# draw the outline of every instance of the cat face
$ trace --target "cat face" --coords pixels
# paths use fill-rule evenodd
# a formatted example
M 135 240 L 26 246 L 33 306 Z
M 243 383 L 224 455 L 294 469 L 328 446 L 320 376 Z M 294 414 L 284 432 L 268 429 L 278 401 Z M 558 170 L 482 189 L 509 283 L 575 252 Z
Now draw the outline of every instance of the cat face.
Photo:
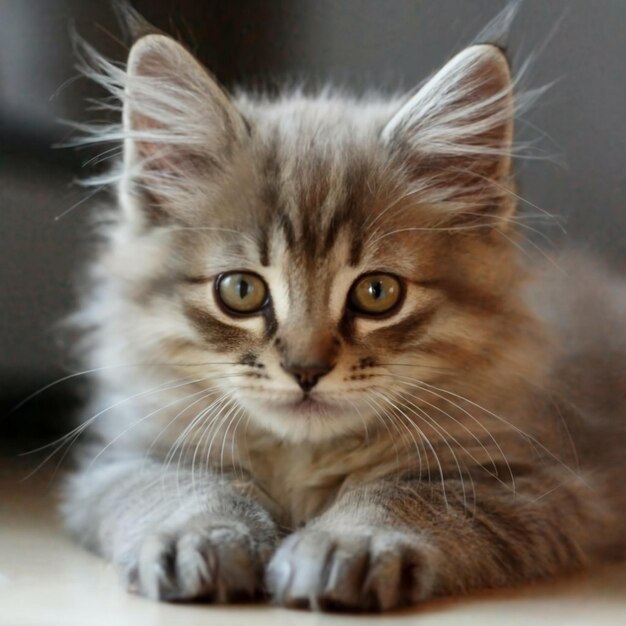
M 389 368 L 417 348 L 442 297 L 432 283 L 432 242 L 426 250 L 415 249 L 421 238 L 388 233 L 390 225 L 399 232 L 415 226 L 416 220 L 396 217 L 385 222 L 385 230 L 376 227 L 394 201 L 401 210 L 407 190 L 398 178 L 390 175 L 377 147 L 334 136 L 340 154 L 328 153 L 327 138 L 317 141 L 313 132 L 307 142 L 272 144 L 267 137 L 257 137 L 255 164 L 260 164 L 259 186 L 244 207 L 231 201 L 229 219 L 216 218 L 219 237 L 205 235 L 203 246 L 198 243 L 199 232 L 187 233 L 187 240 L 196 239 L 193 253 L 183 262 L 188 274 L 183 288 L 184 312 L 190 324 L 213 352 L 233 358 L 248 374 L 228 383 L 240 403 L 265 426 L 283 433 L 304 432 L 311 438 L 360 427 L 382 409 L 383 400 L 377 396 L 389 382 Z M 280 180 L 286 170 L 301 172 L 287 181 Z M 291 116 L 303 114 L 294 107 Z M 300 108 L 316 106 L 309 102 Z
M 214 383 L 263 428 L 292 439 L 320 440 L 377 425 L 400 398 L 413 398 L 415 383 L 460 376 L 470 368 L 480 368 L 503 321 L 517 277 L 505 231 L 511 210 L 507 189 L 511 128 L 511 99 L 507 65 L 498 49 L 477 45 L 460 54 L 410 98 L 355 101 L 339 97 L 294 95 L 273 101 L 231 100 L 183 48 L 163 36 L 143 37 L 132 49 L 120 96 L 124 103 L 124 167 L 119 181 L 126 233 L 117 245 L 137 261 L 117 266 L 137 318 L 158 335 L 143 346 L 152 359 L 182 364 L 221 363 L 220 374 L 211 373 Z

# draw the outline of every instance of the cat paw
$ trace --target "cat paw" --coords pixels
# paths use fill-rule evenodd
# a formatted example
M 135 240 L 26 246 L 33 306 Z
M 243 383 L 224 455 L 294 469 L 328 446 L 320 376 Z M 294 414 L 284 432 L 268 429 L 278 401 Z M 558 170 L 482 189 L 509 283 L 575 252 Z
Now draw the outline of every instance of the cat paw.
M 177 531 L 158 532 L 146 536 L 140 543 L 134 554 L 123 567 L 126 573 L 129 590 L 156 600 L 167 601 L 182 601 L 198 599 L 220 603 L 253 598 L 262 591 L 264 567 L 271 553 L 270 546 L 260 544 L 245 525 L 236 521 L 220 522 L 208 521 L 204 518 L 190 521 Z
M 414 604 L 431 596 L 435 581 L 433 560 L 435 551 L 424 539 L 414 534 L 396 531 L 374 529 L 339 532 L 318 530 L 304 530 L 289 537 L 277 550 L 268 567 L 266 578 L 268 588 L 276 602 L 288 607 L 330 611 L 334 610 L 365 611 L 385 610 Z

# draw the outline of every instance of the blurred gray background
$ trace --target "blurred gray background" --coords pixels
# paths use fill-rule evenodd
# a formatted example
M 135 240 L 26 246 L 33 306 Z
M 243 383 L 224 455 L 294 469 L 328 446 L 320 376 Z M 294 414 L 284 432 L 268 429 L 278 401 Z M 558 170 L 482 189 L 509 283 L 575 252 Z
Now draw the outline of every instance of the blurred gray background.
M 73 284 L 91 237 L 85 223 L 87 192 L 72 182 L 90 170 L 85 164 L 94 154 L 53 148 L 69 134 L 59 119 L 91 119 L 84 98 L 99 95 L 93 86 L 76 77 L 70 34 L 72 28 L 111 58 L 122 60 L 127 50 L 107 0 L 0 0 L 0 311 L 0 438 L 48 436 L 65 428 L 72 403 L 72 385 L 61 384 L 44 393 L 15 414 L 3 417 L 8 409 L 31 392 L 66 373 L 64 348 L 55 341 L 54 324 L 73 307 Z M 227 86 L 244 85 L 273 89 L 282 83 L 300 81 L 312 87 L 328 81 L 361 90 L 409 88 L 437 68 L 472 39 L 505 4 L 497 0 L 139 0 L 133 4 L 150 22 L 184 40 Z M 555 84 L 518 127 L 522 139 L 537 141 L 551 160 L 520 163 L 521 194 L 532 203 L 562 218 L 567 234 L 549 222 L 540 226 L 553 241 L 548 250 L 565 242 L 594 250 L 618 270 L 626 269 L 626 2 L 622 0 L 526 0 L 513 26 L 508 50 L 515 69 L 534 52 L 538 54 L 524 83 L 529 87 Z

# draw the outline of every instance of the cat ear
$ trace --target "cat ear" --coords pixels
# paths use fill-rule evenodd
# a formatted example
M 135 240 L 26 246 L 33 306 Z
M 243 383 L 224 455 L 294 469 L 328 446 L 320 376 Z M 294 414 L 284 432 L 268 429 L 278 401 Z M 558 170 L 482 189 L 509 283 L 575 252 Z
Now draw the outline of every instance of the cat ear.
M 456 56 L 415 93 L 387 124 L 382 133 L 382 138 L 403 162 L 416 189 L 425 203 L 432 205 L 440 216 L 442 211 L 449 211 L 450 215 L 476 218 L 482 215 L 506 214 L 511 210 L 507 201 L 506 184 L 510 171 L 513 112 L 512 83 L 506 58 L 500 49 L 491 45 L 475 45 L 464 50 Z
M 167 213 L 171 205 L 182 204 L 186 190 L 198 176 L 208 179 L 217 176 L 225 168 L 237 145 L 248 132 L 246 123 L 221 87 L 184 47 L 168 37 L 160 34 L 150 34 L 138 40 L 131 49 L 128 60 L 123 102 L 124 148 L 124 166 L 128 191 L 143 194 L 153 212 Z

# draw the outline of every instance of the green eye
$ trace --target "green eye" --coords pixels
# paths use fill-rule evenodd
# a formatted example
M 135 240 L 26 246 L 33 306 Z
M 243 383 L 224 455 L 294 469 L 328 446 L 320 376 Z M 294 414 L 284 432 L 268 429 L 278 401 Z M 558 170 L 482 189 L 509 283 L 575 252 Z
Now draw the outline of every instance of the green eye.
M 382 315 L 390 311 L 399 303 L 402 293 L 402 287 L 400 281 L 394 276 L 387 274 L 370 274 L 357 279 L 351 288 L 349 296 L 349 303 L 351 307 L 355 312 L 373 316 Z
M 264 307 L 268 298 L 268 290 L 266 284 L 258 275 L 252 273 L 235 272 L 220 275 L 216 281 L 216 293 L 220 302 L 229 313 L 242 314 L 246 315 L 256 313 Z

